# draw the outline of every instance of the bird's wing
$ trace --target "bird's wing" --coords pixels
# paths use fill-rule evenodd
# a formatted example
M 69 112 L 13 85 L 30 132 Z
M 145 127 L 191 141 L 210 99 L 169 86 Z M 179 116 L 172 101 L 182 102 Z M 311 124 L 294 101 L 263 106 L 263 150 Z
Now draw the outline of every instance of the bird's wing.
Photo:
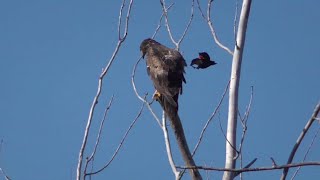
M 147 58 L 147 63 L 149 74 L 157 91 L 161 94 L 172 104 L 177 104 L 177 96 L 182 89 L 182 81 L 185 81 L 183 74 L 184 72 L 184 68 L 185 62 L 180 53 L 174 50 L 160 46 L 156 46 L 149 51 Z

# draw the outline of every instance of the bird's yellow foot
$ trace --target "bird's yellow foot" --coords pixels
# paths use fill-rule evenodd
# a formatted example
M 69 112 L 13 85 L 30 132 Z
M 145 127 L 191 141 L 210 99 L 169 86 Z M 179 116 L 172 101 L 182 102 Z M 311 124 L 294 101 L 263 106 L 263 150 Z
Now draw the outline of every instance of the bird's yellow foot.
M 157 101 L 160 99 L 161 95 L 158 91 L 155 91 L 154 95 L 153 93 L 153 99 L 155 99 Z

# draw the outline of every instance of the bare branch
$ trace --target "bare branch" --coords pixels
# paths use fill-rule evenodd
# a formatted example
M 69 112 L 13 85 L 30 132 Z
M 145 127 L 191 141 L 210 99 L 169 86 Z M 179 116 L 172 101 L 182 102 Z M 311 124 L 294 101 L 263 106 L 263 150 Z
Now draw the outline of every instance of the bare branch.
M 162 124 L 163 124 L 162 128 L 164 136 L 166 148 L 166 150 L 169 162 L 172 170 L 175 176 L 175 179 L 178 179 L 179 175 L 179 171 L 177 171 L 175 163 L 172 156 L 171 150 L 170 139 L 169 139 L 167 127 L 166 122 L 165 112 L 163 110 L 162 120 Z
M 210 29 L 212 35 L 215 41 L 218 46 L 226 51 L 231 55 L 233 55 L 233 52 L 227 47 L 222 44 L 219 40 L 215 32 L 211 18 L 211 8 L 213 0 L 209 0 L 208 2 L 207 13 L 207 23 Z M 200 5 L 199 6 L 200 8 Z
M 0 172 L 2 173 L 5 178 L 5 180 L 10 180 L 12 179 L 8 176 L 6 174 L 3 170 L 4 169 L 0 168 Z
M 319 127 L 314 136 L 306 152 L 302 161 L 303 162 L 305 162 L 306 158 L 310 151 L 314 143 L 316 138 L 320 131 L 320 127 Z M 292 180 L 295 178 L 301 168 L 302 167 L 298 167 L 294 174 L 293 175 L 291 179 Z
M 165 1 L 164 0 L 160 0 L 160 3 L 162 7 L 163 13 L 165 17 L 165 24 L 170 38 L 173 44 L 178 48 L 179 46 L 179 44 L 174 40 L 171 30 L 169 23 L 168 17 L 167 10 L 165 3 Z
M 219 125 L 221 132 L 223 135 L 226 141 L 229 145 L 229 147 L 230 145 L 232 149 L 233 147 L 233 149 L 236 153 L 235 157 L 233 158 L 236 159 L 237 159 L 239 155 L 239 152 L 236 148 L 229 140 L 226 135 L 226 134 L 223 129 L 222 126 L 222 124 L 220 118 L 218 119 L 219 121 Z
M 162 13 L 161 17 L 160 17 L 158 25 L 152 37 L 152 39 L 154 39 L 159 30 L 160 29 L 162 20 L 164 16 L 164 13 Z M 175 4 L 173 2 L 172 4 L 168 6 L 167 11 Z
M 93 175 L 98 173 L 102 171 L 109 166 L 114 159 L 117 155 L 123 144 L 126 139 L 127 136 L 134 125 L 141 115 L 142 112 L 144 108 L 145 103 L 142 103 L 142 105 L 137 115 L 130 125 L 126 132 L 125 133 L 118 146 L 111 158 L 106 164 L 105 166 L 104 166 L 100 169 L 94 172 L 89 173 L 85 174 L 85 176 L 89 175 Z
M 145 104 L 148 108 L 151 113 L 157 122 L 161 129 L 162 127 L 162 125 L 159 119 L 156 115 L 153 110 L 149 104 L 146 100 L 146 99 L 141 97 L 138 92 L 136 88 L 135 81 L 135 74 L 137 66 L 141 60 L 142 58 L 141 56 L 136 63 L 133 68 L 131 79 L 132 84 L 134 91 L 136 95 L 141 101 L 145 103 Z
M 192 156 L 194 156 L 200 145 L 200 143 L 201 143 L 205 132 L 210 123 L 215 116 L 218 111 L 219 110 L 225 96 L 228 90 L 230 81 L 229 81 L 223 93 L 217 106 L 207 121 L 202 130 L 198 139 L 197 144 L 196 143 L 194 150 L 193 148 Z M 180 176 L 181 178 L 185 172 L 185 170 L 183 170 Z
M 303 130 L 298 138 L 296 143 L 293 148 L 288 159 L 287 164 L 291 164 L 292 161 L 294 157 L 296 152 L 300 145 L 304 137 L 308 131 L 312 124 L 316 119 L 319 113 L 320 109 L 320 101 L 315 108 L 313 113 L 311 117 L 305 126 Z M 281 177 L 281 180 L 285 180 L 289 169 L 288 168 L 284 168 L 283 173 Z
M 272 166 L 275 167 L 277 166 L 277 164 L 273 158 L 271 156 L 270 159 L 272 162 Z
M 193 151 L 192 155 L 194 155 L 196 152 L 201 142 L 205 132 L 208 126 L 220 108 L 220 107 L 227 92 L 229 87 L 230 81 L 229 81 L 223 93 L 217 106 L 208 120 L 202 130 L 198 139 L 198 141 Z
M 243 168 L 249 168 L 256 162 L 257 158 L 254 159 L 248 164 Z M 240 175 L 243 173 L 240 172 L 236 172 L 234 175 L 234 177 L 237 177 L 240 173 Z
M 114 94 L 111 98 L 111 99 L 105 110 L 103 118 L 100 124 L 99 130 L 97 136 L 96 141 L 96 145 L 95 143 L 94 149 L 92 153 L 86 160 L 86 164 L 84 170 L 84 174 L 86 174 L 86 172 L 89 162 L 93 160 L 94 157 L 98 146 L 100 141 L 100 136 L 101 138 L 102 131 L 107 114 L 109 110 L 110 109 L 114 99 Z
M 251 86 L 251 94 L 248 106 L 243 119 L 240 116 L 241 123 L 243 127 L 242 130 L 243 130 L 240 142 L 239 149 L 239 156 L 237 157 L 240 157 L 240 168 L 242 168 L 242 160 L 243 162 L 242 149 L 243 145 L 247 130 L 247 122 L 249 115 L 251 107 L 253 96 L 253 86 Z M 242 180 L 242 176 L 240 173 L 240 179 Z
M 122 44 L 125 40 L 127 36 L 128 27 L 129 19 L 130 14 L 133 1 L 134 0 L 131 0 L 128 7 L 126 21 L 124 36 L 119 38 L 118 42 L 114 51 L 108 63 L 102 72 L 99 78 L 97 92 L 93 100 L 92 104 L 90 108 L 89 114 L 86 127 L 85 130 L 82 144 L 80 150 L 78 160 L 77 171 L 77 175 L 75 179 L 80 180 L 82 166 L 83 156 L 86 146 L 90 129 L 95 109 L 102 90 L 103 79 L 107 73 L 113 62 Z M 126 0 L 124 0 L 120 8 L 119 19 L 121 19 L 122 14 L 122 10 Z M 121 25 L 121 21 L 119 21 L 118 27 L 122 26 Z M 120 27 L 117 32 L 120 33 Z
M 191 14 L 190 17 L 189 21 L 181 37 L 178 41 L 177 43 L 178 45 L 178 49 L 180 45 L 180 44 L 184 38 L 186 34 L 189 29 L 194 16 L 194 0 L 192 0 Z
M 199 0 L 197 0 L 197 2 L 198 8 L 201 14 L 204 19 L 204 20 L 208 20 L 207 19 L 202 10 L 200 4 Z
M 160 5 L 161 3 L 163 13 L 165 18 L 165 23 L 167 30 L 167 31 L 172 42 L 176 47 L 177 50 L 179 50 L 180 45 L 187 33 L 187 32 L 189 29 L 194 16 L 194 0 L 192 0 L 191 10 L 191 14 L 189 20 L 183 33 L 182 34 L 181 38 L 176 42 L 173 37 L 169 22 L 168 18 L 168 14 L 167 11 L 169 8 L 170 7 L 166 8 L 165 1 L 166 0 L 160 0 Z
M 236 36 L 237 23 L 238 9 L 238 1 L 240 0 L 236 0 L 235 14 L 234 19 L 234 39 L 236 47 L 238 47 L 236 39 L 237 35 Z
M 265 171 L 275 170 L 278 169 L 291 168 L 305 166 L 320 166 L 320 162 L 304 162 L 300 163 L 297 163 L 289 164 L 273 167 L 267 167 L 249 168 L 236 169 L 222 168 L 209 167 L 199 166 L 186 167 L 184 166 L 177 166 L 178 169 L 198 169 L 216 171 L 221 171 L 239 173 L 248 172 Z

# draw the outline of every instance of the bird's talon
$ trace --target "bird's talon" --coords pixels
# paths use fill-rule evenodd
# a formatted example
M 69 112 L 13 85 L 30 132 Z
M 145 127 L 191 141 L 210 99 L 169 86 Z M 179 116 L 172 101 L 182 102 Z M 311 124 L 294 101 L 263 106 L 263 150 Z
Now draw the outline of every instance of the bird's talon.
M 154 95 L 153 93 L 153 99 L 157 101 L 158 101 L 161 96 L 161 95 L 158 91 L 155 91 Z

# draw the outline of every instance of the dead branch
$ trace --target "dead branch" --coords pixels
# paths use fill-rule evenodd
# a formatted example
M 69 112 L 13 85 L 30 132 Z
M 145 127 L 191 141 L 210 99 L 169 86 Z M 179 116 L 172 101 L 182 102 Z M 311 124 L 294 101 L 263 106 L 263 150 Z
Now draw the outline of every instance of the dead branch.
M 320 131 L 320 127 L 319 127 L 314 136 L 312 139 L 312 140 L 306 152 L 302 161 L 303 162 L 305 162 L 306 159 L 308 154 L 309 154 L 310 151 L 315 141 L 315 140 L 317 137 Z M 294 174 L 293 175 L 291 179 L 292 180 L 293 180 L 298 173 L 301 168 L 302 167 L 298 167 Z
M 128 128 L 120 142 L 117 148 L 111 158 L 103 167 L 98 170 L 97 171 L 85 174 L 85 176 L 88 176 L 96 174 L 102 171 L 110 165 L 113 160 L 114 160 L 122 146 L 127 137 L 127 136 L 134 125 L 141 115 L 144 108 L 145 103 L 142 103 L 142 105 L 137 115 Z
M 100 141 L 100 136 L 101 138 L 102 131 L 107 114 L 112 105 L 114 98 L 114 94 L 111 98 L 111 99 L 105 110 L 104 115 L 101 121 L 99 129 L 96 140 L 96 144 L 95 145 L 92 153 L 86 160 L 86 164 L 84 170 L 84 174 L 86 174 L 87 169 L 88 165 L 90 162 L 91 161 L 92 161 L 94 157 Z
M 220 108 L 220 107 L 227 92 L 229 87 L 230 81 L 229 81 L 223 93 L 217 106 L 213 112 L 210 117 L 207 121 L 205 125 L 202 130 L 198 139 L 198 141 L 193 151 L 192 155 L 194 155 L 196 152 L 201 142 L 205 132 L 208 126 Z
M 127 11 L 125 27 L 124 28 L 124 32 L 122 37 L 120 36 L 121 24 L 121 19 L 123 11 L 124 6 L 127 0 L 123 0 L 122 5 L 121 5 L 119 14 L 118 31 L 119 37 L 118 42 L 114 51 L 108 63 L 104 69 L 99 77 L 97 93 L 96 94 L 91 105 L 88 118 L 87 123 L 85 130 L 82 144 L 80 150 L 78 160 L 77 171 L 76 180 L 80 180 L 82 166 L 83 156 L 86 146 L 90 129 L 93 117 L 94 112 L 100 96 L 102 89 L 103 80 L 112 64 L 122 44 L 125 40 L 127 36 L 128 30 L 129 19 L 133 2 L 133 0 L 129 1 L 129 6 Z
M 202 141 L 204 134 L 206 130 L 213 118 L 216 114 L 220 108 L 221 105 L 227 92 L 229 87 L 230 81 L 228 81 L 228 84 L 227 84 L 225 89 L 223 93 L 217 106 L 207 121 L 202 130 L 198 139 L 197 144 L 196 143 L 194 150 L 193 148 L 192 156 L 194 156 L 200 145 Z M 184 169 L 181 173 L 180 177 L 182 177 L 185 172 L 185 171 Z
M 297 140 L 297 141 L 294 146 L 292 150 L 288 159 L 287 164 L 291 164 L 291 162 L 292 162 L 296 152 L 298 149 L 304 137 L 310 128 L 313 123 L 316 119 L 320 111 L 320 101 L 316 106 L 313 113 L 311 117 L 305 126 L 303 130 Z M 284 168 L 283 171 L 281 178 L 281 180 L 285 180 L 288 172 L 289 170 L 288 168 Z
M 161 26 L 162 20 L 164 16 L 164 11 L 160 17 L 158 25 L 152 37 L 152 39 L 154 39 L 158 32 Z M 167 11 L 175 4 L 173 2 L 172 4 L 167 7 L 169 8 L 166 8 L 166 12 Z
M 172 42 L 175 46 L 178 51 L 180 46 L 180 45 L 184 38 L 186 34 L 189 29 L 194 16 L 194 0 L 192 0 L 191 13 L 190 17 L 185 29 L 180 38 L 178 41 L 175 41 L 175 39 L 173 37 L 169 22 L 168 16 L 168 12 L 166 11 L 170 8 L 166 8 L 165 1 L 166 0 L 160 0 L 160 5 L 161 3 L 163 13 L 165 18 L 165 25 L 167 29 L 168 34 Z
M 236 169 L 222 168 L 211 167 L 199 166 L 186 167 L 184 166 L 177 166 L 178 169 L 197 169 L 215 171 L 220 171 L 238 173 L 248 172 L 267 171 L 281 169 L 298 167 L 305 166 L 320 166 L 320 162 L 301 162 L 303 163 L 298 163 L 288 164 L 277 166 L 267 167 L 249 168 Z

